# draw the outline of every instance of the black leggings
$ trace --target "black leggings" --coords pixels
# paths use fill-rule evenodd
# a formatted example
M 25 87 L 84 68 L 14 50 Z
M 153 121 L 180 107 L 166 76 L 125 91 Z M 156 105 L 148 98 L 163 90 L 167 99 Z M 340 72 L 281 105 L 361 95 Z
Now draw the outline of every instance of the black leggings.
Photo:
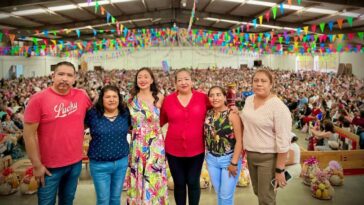
M 189 205 L 198 205 L 200 198 L 200 179 L 201 171 L 204 159 L 204 153 L 191 157 L 177 157 L 172 155 L 166 154 L 171 174 L 173 178 L 174 182 L 174 194 L 176 205 L 186 205 L 186 184 L 188 188 L 188 193 Z

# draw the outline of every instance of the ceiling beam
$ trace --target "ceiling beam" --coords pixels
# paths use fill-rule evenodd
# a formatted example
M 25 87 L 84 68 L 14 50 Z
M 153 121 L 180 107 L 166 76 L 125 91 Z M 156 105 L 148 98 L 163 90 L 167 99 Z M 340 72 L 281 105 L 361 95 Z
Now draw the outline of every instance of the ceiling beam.
M 322 15 L 318 15 L 320 16 L 313 17 L 309 19 L 307 19 L 303 21 L 300 22 L 304 24 L 310 24 L 307 22 L 314 21 L 324 18 L 327 18 L 334 15 L 330 14 L 324 14 Z
M 111 6 L 117 10 L 122 14 L 126 14 L 125 13 L 123 10 L 122 11 L 120 7 L 113 3 L 111 3 Z
M 191 14 L 191 10 L 187 9 L 162 9 L 162 10 L 151 12 L 143 12 L 131 15 L 126 15 L 114 16 L 119 22 L 132 20 L 134 19 L 149 18 L 153 19 L 157 16 L 163 19 L 171 19 L 173 20 L 175 16 L 188 16 Z M 91 20 L 87 20 L 79 21 L 75 23 L 64 23 L 50 26 L 46 26 L 34 28 L 32 29 L 36 30 L 42 30 L 46 29 L 51 30 L 64 29 L 68 28 L 69 29 L 77 27 L 82 27 L 90 25 L 90 26 L 105 23 L 105 17 Z M 196 11 L 195 16 L 201 20 L 207 17 L 211 17 L 220 19 L 224 19 L 237 21 L 242 22 L 242 21 L 249 22 L 254 19 L 250 17 L 239 17 L 230 15 L 212 14 L 214 13 L 202 12 Z M 302 23 L 292 23 L 280 21 L 271 21 L 264 24 L 283 27 L 291 27 L 295 28 L 308 26 Z M 339 32 L 347 32 L 349 31 L 335 29 Z M 212 27 L 212 25 L 209 26 Z
M 42 21 L 40 20 L 36 20 L 32 18 L 23 16 L 16 15 L 10 14 L 12 16 L 16 18 L 27 20 L 38 24 L 43 24 L 45 26 L 50 24 L 47 22 Z
M 97 18 L 104 18 L 100 15 L 96 14 L 93 12 L 89 11 L 89 10 L 82 7 L 78 7 L 78 9 L 81 9 L 79 10 L 84 11 L 93 16 Z M 73 0 L 67 0 L 73 4 L 78 5 L 78 3 Z
M 63 14 L 60 13 L 56 11 L 51 11 L 48 9 L 49 8 L 43 5 L 37 5 L 40 6 L 42 8 L 43 8 L 51 13 L 59 16 L 73 21 L 73 22 L 77 22 L 79 19 L 74 18 L 70 16 Z
M 151 12 L 145 13 L 147 12 L 142 12 L 130 15 L 124 15 L 114 16 L 118 21 L 122 21 L 135 19 L 144 18 L 153 18 L 156 16 L 163 18 L 172 16 L 174 10 L 168 9 L 163 9 L 165 10 L 154 11 L 156 12 Z M 104 16 L 103 18 L 99 18 L 90 20 L 83 20 L 79 21 L 76 23 L 64 23 L 56 25 L 55 26 L 59 28 L 66 28 L 79 27 L 97 24 L 106 23 Z M 44 29 L 46 28 L 42 27 L 38 29 Z M 187 10 L 190 12 L 192 11 Z
M 174 22 L 178 28 L 186 28 L 188 27 L 188 23 L 169 21 L 171 22 L 155 23 L 155 25 L 145 26 L 140 26 L 142 27 L 136 26 L 130 29 L 139 29 L 143 28 L 147 29 L 154 28 L 170 28 L 174 26 Z M 88 34 L 82 34 L 79 39 L 77 36 L 78 35 L 73 35 L 73 34 L 66 37 L 62 38 L 62 40 L 67 41 L 76 40 L 80 40 L 94 37 L 94 35 L 90 33 L 86 33 Z M 211 27 L 207 26 L 199 25 L 194 24 L 192 27 L 194 29 L 199 29 L 218 30 L 222 30 Z M 98 33 L 96 37 L 96 38 L 100 39 L 104 38 L 103 36 L 112 34 L 110 33 L 106 33 L 100 34 Z M 115 33 L 114 35 L 117 39 L 119 36 L 118 37 Z
M 278 20 L 284 17 L 291 15 L 297 15 L 307 9 L 312 7 L 320 5 L 319 3 L 312 3 L 303 7 L 305 8 L 302 10 L 294 10 L 287 12 L 285 11 L 284 15 L 282 15 L 276 18 L 276 20 Z
M 144 1 L 146 0 L 141 0 L 146 10 L 146 12 L 149 12 L 149 8 L 146 2 Z
M 3 26 L 10 27 L 18 30 L 21 29 L 27 29 L 27 27 L 21 26 L 16 26 L 6 23 L 0 22 L 0 25 Z
M 207 5 L 200 10 L 204 12 L 205 12 L 207 7 L 212 3 L 212 0 L 208 0 L 210 1 L 206 4 Z
M 246 1 L 245 1 L 241 3 L 239 3 L 231 9 L 224 13 L 227 14 L 231 15 L 231 11 L 232 12 L 238 8 L 245 5 L 246 3 Z
M 39 6 L 40 4 L 47 3 L 60 2 L 60 0 L 26 0 L 28 1 L 20 0 L 1 0 L 0 3 L 0 8 L 5 9 L 11 8 L 11 9 L 18 6 L 32 6 L 36 5 Z

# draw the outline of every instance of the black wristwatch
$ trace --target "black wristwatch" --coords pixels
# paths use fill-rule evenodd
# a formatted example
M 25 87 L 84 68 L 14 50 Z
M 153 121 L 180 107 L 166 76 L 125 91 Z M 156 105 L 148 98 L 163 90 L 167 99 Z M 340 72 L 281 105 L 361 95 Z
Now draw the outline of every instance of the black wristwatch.
M 230 162 L 230 165 L 234 166 L 238 166 L 238 164 L 236 163 Z
M 285 169 L 275 168 L 275 172 L 278 173 L 282 173 L 286 170 Z

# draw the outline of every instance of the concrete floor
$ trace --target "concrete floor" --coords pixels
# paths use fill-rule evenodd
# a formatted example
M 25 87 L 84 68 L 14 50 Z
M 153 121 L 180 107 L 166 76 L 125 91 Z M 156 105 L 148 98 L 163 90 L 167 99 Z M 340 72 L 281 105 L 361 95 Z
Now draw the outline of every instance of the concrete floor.
M 361 205 L 364 201 L 364 175 L 358 176 L 346 176 L 344 186 L 340 187 L 335 187 L 335 194 L 333 200 L 328 201 L 315 199 L 316 198 L 311 197 L 310 189 L 302 183 L 302 179 L 298 178 L 290 181 L 286 188 L 278 191 L 277 200 L 277 204 L 282 205 L 323 205 L 327 204 L 342 205 Z M 74 204 L 77 205 L 92 205 L 96 204 L 96 198 L 94 189 L 91 178 L 87 170 L 84 168 L 80 177 L 80 183 L 79 183 Z M 37 205 L 37 199 L 36 195 L 22 195 L 18 192 L 8 196 L 0 196 L 0 205 Z M 258 204 L 257 199 L 253 193 L 251 186 L 243 188 L 237 188 L 235 196 L 235 204 L 244 204 L 251 205 Z M 203 189 L 202 192 L 200 204 L 203 205 L 216 205 L 216 196 L 213 189 Z M 172 191 L 170 191 L 169 196 L 171 205 L 175 205 Z M 123 192 L 121 204 L 125 204 L 125 192 Z
M 311 195 L 310 188 L 302 183 L 302 179 L 299 178 L 291 180 L 285 189 L 279 190 L 277 196 L 277 205 L 327 205 L 359 205 L 364 204 L 364 175 L 360 175 L 358 176 L 345 176 L 344 186 L 340 187 L 335 187 L 335 194 L 333 199 L 328 201 L 315 199 Z M 96 204 L 96 197 L 92 181 L 88 171 L 84 167 L 83 169 L 80 178 L 75 200 L 73 205 L 92 205 Z M 37 199 L 36 195 L 22 195 L 18 192 L 8 196 L 0 196 L 0 205 L 37 205 Z M 242 204 L 251 205 L 258 204 L 257 198 L 254 194 L 251 186 L 243 188 L 237 188 L 235 194 L 235 204 L 238 205 Z M 216 196 L 213 189 L 203 189 L 200 202 L 200 205 L 216 205 Z M 298 130 L 294 130 L 298 137 L 299 137 L 298 144 L 303 147 L 307 147 L 307 141 L 304 139 L 306 135 Z M 175 205 L 173 194 L 173 191 L 169 191 L 170 205 Z M 123 192 L 121 204 L 125 205 L 125 192 Z

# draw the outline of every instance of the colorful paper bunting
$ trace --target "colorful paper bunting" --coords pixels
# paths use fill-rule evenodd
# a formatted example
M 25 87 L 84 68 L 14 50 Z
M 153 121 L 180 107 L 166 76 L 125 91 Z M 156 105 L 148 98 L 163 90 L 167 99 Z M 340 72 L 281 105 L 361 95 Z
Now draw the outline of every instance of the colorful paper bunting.
M 265 14 L 266 21 L 269 22 L 270 18 L 270 10 L 268 10 Z
M 310 27 L 307 26 L 303 27 L 303 28 L 306 35 L 308 34 L 308 28 Z
M 332 32 L 333 28 L 334 22 L 332 21 L 331 20 L 328 24 L 330 32 L 331 30 Z
M 253 19 L 252 21 L 255 29 L 257 26 L 257 19 Z
M 342 27 L 344 19 L 340 18 L 336 20 L 338 21 L 337 22 L 340 29 L 342 29 Z
M 78 38 L 80 38 L 80 30 L 78 29 L 74 30 L 76 31 Z
M 11 42 L 12 45 L 15 39 L 15 34 L 8 34 L 8 36 Z
M 260 17 L 259 15 L 259 22 L 261 26 L 262 24 L 263 18 L 262 14 Z
M 275 7 L 272 7 L 273 17 L 275 20 L 276 18 L 277 10 L 277 6 L 273 6 Z
M 106 17 L 107 23 L 111 22 L 110 21 L 111 15 L 108 11 L 106 14 L 107 14 Z
M 353 39 L 355 34 L 353 33 L 348 33 L 347 36 L 348 34 L 348 39 L 351 40 Z
M 323 23 L 320 23 L 320 26 L 321 32 L 324 32 L 325 24 L 325 22 L 321 22 Z
M 101 6 L 100 9 L 102 15 L 106 14 L 105 13 L 105 8 Z
M 347 17 L 347 21 L 350 26 L 352 27 L 353 25 L 353 17 Z
M 98 0 L 96 0 L 95 7 L 95 13 L 97 13 L 99 5 Z
M 361 39 L 359 40 L 363 40 L 364 34 L 364 32 L 359 32 L 357 33 L 359 38 Z M 0 37 L 0 39 L 1 39 L 1 38 Z
M 311 26 L 311 30 L 314 34 L 316 31 L 316 24 L 312 24 Z

